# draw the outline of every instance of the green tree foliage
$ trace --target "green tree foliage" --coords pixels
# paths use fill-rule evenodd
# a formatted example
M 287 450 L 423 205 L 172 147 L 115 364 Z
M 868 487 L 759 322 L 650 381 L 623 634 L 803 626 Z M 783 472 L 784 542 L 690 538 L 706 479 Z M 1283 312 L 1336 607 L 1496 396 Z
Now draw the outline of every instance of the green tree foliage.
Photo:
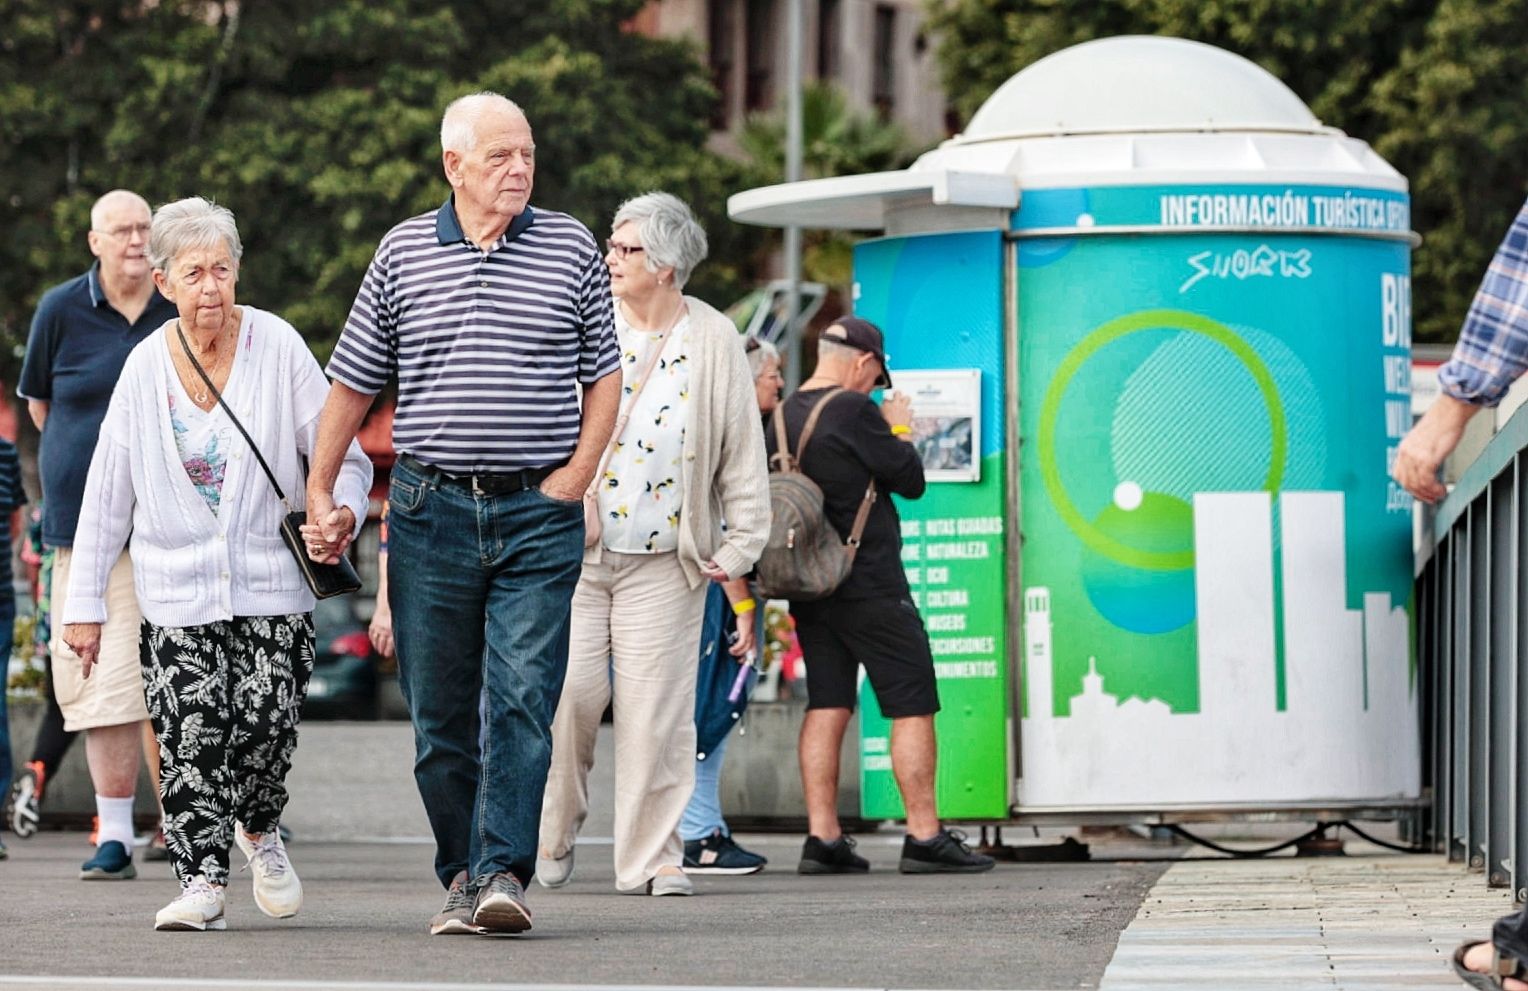
M 694 291 L 722 303 L 737 293 L 757 236 L 725 220 L 725 196 L 750 183 L 743 167 L 705 150 L 713 92 L 690 44 L 642 37 L 622 28 L 644 0 L 452 0 L 161 0 L 153 4 L 102 0 L 8 0 L 0 16 L 0 170 L 8 179 L 0 219 L 8 235 L 0 248 L 0 376 L 12 383 L 36 300 L 47 287 L 86 268 L 88 207 L 99 194 L 118 185 L 139 190 L 154 204 L 192 194 L 214 197 L 237 215 L 246 250 L 239 297 L 291 319 L 323 355 L 334 342 L 378 238 L 395 223 L 445 200 L 438 134 L 440 111 L 451 98 L 485 87 L 501 91 L 525 107 L 538 141 L 535 204 L 572 213 L 602 237 L 620 200 L 645 190 L 663 188 L 691 202 L 711 237 L 713 255 L 693 279 Z
M 1528 77 L 1521 60 L 1528 47 L 1528 0 L 1233 0 L 930 0 L 931 28 L 941 38 L 939 52 L 945 84 L 958 111 L 967 119 L 999 84 L 1027 65 L 1059 49 L 1094 38 L 1125 34 L 1171 35 L 1210 43 L 1253 59 L 1289 85 L 1323 121 L 1367 141 L 1412 181 L 1413 227 L 1425 237 L 1414 257 L 1414 313 L 1417 340 L 1448 340 L 1453 338 L 1491 254 L 1528 191 Z
M 802 173 L 808 179 L 878 172 L 903 167 L 913 158 L 913 150 L 907 136 L 897 125 L 851 107 L 843 91 L 830 83 L 812 82 L 802 86 Z M 762 185 L 785 181 L 785 120 L 783 110 L 750 115 L 739 136 L 739 145 Z M 840 231 L 808 230 L 803 235 L 803 274 L 807 280 L 822 282 L 841 291 L 847 288 L 852 278 L 852 248 L 854 239 Z

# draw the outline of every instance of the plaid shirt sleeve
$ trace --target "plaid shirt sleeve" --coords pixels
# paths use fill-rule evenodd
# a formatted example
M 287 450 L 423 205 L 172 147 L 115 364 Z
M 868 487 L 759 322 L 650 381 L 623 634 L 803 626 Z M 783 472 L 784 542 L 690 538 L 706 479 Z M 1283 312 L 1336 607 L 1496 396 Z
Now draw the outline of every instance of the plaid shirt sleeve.
M 1463 402 L 1485 406 L 1496 406 L 1516 378 L 1528 370 L 1528 201 L 1525 202 L 1494 257 L 1469 310 L 1450 361 L 1438 372 L 1442 392 Z

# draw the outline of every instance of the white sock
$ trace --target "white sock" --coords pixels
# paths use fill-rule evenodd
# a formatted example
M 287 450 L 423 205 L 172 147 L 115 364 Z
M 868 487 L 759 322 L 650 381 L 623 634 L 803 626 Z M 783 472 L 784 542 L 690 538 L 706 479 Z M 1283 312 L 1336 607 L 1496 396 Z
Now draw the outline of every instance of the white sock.
M 134 838 L 132 817 L 134 802 L 134 798 L 109 798 L 97 794 L 96 799 L 97 813 L 99 820 L 98 836 L 97 840 L 98 846 L 112 840 L 121 842 L 130 853 L 133 848 Z

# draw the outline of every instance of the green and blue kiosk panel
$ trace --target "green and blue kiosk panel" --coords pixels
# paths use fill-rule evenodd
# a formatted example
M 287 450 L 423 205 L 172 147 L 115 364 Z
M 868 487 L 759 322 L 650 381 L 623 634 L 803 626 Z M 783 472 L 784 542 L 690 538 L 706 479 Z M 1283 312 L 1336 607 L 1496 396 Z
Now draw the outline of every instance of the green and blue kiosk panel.
M 886 328 L 893 368 L 980 372 L 980 481 L 931 483 L 923 500 L 902 501 L 905 563 L 934 647 L 941 694 L 938 811 L 947 819 L 1004 819 L 1011 809 L 1143 808 L 1413 796 L 1419 788 L 1409 611 L 1412 580 L 1410 501 L 1386 477 L 1395 446 L 1409 427 L 1410 283 L 1407 200 L 1400 193 L 1324 187 L 1177 186 L 1027 191 L 1015 215 L 1019 383 L 1005 381 L 1002 234 L 996 230 L 886 238 L 856 249 L 856 311 Z M 862 686 L 862 812 L 871 819 L 902 816 L 889 758 L 889 727 Z M 1021 520 L 1007 519 L 1005 458 L 1019 457 Z M 1013 677 L 1023 685 L 1019 759 L 1011 757 Z M 1004 562 L 1004 532 L 1020 526 L 1024 561 Z M 1017 402 L 1021 443 L 1010 446 L 1004 435 L 1006 406 Z M 1019 582 L 1019 615 L 1005 615 L 1009 582 Z

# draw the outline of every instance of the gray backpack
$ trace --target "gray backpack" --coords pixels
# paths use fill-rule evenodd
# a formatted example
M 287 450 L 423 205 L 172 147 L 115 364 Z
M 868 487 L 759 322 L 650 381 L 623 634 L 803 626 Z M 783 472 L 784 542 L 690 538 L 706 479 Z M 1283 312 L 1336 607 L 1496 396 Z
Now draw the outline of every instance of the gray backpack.
M 821 488 L 800 470 L 800 460 L 823 409 L 830 400 L 846 390 L 837 387 L 818 400 L 807 417 L 794 456 L 789 448 L 782 403 L 772 413 L 778 449 L 771 459 L 773 469 L 769 476 L 771 523 L 767 543 L 754 568 L 759 592 L 766 597 L 808 602 L 829 596 L 848 578 L 876 492 L 873 478 L 868 485 L 847 541 L 842 540 L 824 513 L 824 498 Z

